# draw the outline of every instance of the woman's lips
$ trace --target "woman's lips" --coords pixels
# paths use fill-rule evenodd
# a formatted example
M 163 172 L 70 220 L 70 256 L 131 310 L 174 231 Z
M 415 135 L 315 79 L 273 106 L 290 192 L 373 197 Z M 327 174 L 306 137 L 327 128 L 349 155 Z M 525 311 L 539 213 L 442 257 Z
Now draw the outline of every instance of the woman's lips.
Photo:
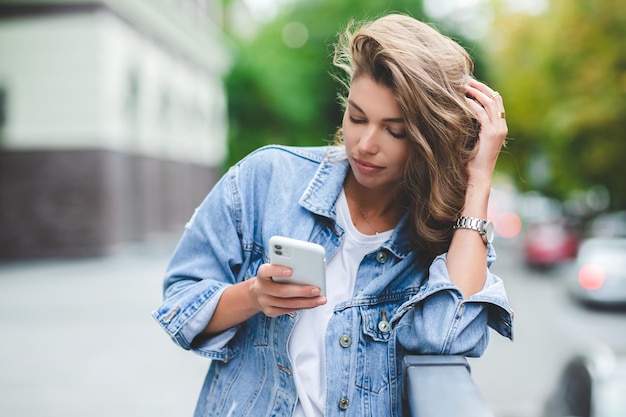
M 371 163 L 354 158 L 354 162 L 357 169 L 361 172 L 367 174 L 373 174 L 379 172 L 383 170 L 383 167 L 375 165 Z

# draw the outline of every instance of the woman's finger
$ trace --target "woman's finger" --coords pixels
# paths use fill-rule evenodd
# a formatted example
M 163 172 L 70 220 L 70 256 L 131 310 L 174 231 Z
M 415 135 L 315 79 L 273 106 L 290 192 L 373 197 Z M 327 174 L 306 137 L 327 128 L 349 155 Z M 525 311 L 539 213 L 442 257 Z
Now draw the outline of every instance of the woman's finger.
M 469 103 L 481 123 L 489 122 L 494 123 L 505 122 L 506 115 L 501 94 L 482 83 L 475 81 L 466 86 L 466 94 L 472 98 L 475 103 Z
M 269 264 L 264 264 L 259 268 L 257 277 L 252 287 L 252 294 L 257 304 L 263 313 L 272 317 L 300 310 L 313 308 L 326 303 L 326 297 L 320 296 L 319 288 L 313 286 L 274 282 L 272 277 L 277 276 L 287 278 L 291 276 L 291 269 L 282 266 Z

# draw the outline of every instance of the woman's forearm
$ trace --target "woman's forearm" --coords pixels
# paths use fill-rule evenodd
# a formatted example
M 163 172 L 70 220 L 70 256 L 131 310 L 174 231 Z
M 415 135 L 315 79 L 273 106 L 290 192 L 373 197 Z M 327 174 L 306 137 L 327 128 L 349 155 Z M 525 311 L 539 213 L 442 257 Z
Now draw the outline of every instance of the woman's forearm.
M 245 321 L 260 311 L 253 299 L 250 292 L 250 288 L 255 278 L 229 286 L 225 289 L 221 296 L 214 313 L 203 333 L 207 335 L 217 334 L 241 323 Z
M 465 298 L 469 297 L 483 289 L 487 270 L 487 246 L 480 234 L 474 230 L 457 228 L 454 232 L 450 247 L 447 256 L 447 268 L 452 281 L 460 290 Z M 462 215 L 486 220 L 490 188 L 490 183 L 484 183 L 478 186 L 470 184 L 467 190 L 465 203 Z

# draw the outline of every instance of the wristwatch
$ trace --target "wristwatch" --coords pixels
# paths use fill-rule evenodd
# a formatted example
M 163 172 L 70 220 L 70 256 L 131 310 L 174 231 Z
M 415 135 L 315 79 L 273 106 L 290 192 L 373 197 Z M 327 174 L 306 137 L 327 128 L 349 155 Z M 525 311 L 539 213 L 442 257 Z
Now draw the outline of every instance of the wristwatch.
M 459 229 L 459 228 L 475 230 L 480 234 L 483 240 L 486 244 L 492 242 L 494 237 L 494 227 L 493 223 L 489 220 L 466 216 L 460 216 L 453 227 L 453 229 Z

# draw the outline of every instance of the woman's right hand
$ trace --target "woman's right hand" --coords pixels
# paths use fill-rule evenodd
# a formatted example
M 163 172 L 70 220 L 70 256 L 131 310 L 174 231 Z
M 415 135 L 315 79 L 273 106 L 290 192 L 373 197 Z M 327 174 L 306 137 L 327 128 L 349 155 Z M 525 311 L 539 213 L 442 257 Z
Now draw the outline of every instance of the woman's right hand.
M 291 276 L 291 269 L 283 266 L 271 264 L 262 264 L 259 269 L 257 276 L 250 280 L 250 294 L 258 309 L 266 315 L 270 317 L 275 317 L 300 310 L 310 309 L 325 304 L 327 301 L 326 297 L 320 295 L 320 289 L 315 286 L 284 283 L 279 283 L 272 280 L 272 276 L 288 278 Z
M 320 295 L 320 288 L 313 286 L 273 282 L 272 276 L 283 277 L 287 278 L 291 276 L 291 269 L 283 266 L 268 264 L 263 264 L 259 269 L 257 276 L 242 282 L 227 287 L 222 294 L 211 319 L 203 333 L 210 336 L 221 332 L 245 321 L 261 311 L 270 318 L 300 310 L 314 308 L 327 302 L 326 297 Z

